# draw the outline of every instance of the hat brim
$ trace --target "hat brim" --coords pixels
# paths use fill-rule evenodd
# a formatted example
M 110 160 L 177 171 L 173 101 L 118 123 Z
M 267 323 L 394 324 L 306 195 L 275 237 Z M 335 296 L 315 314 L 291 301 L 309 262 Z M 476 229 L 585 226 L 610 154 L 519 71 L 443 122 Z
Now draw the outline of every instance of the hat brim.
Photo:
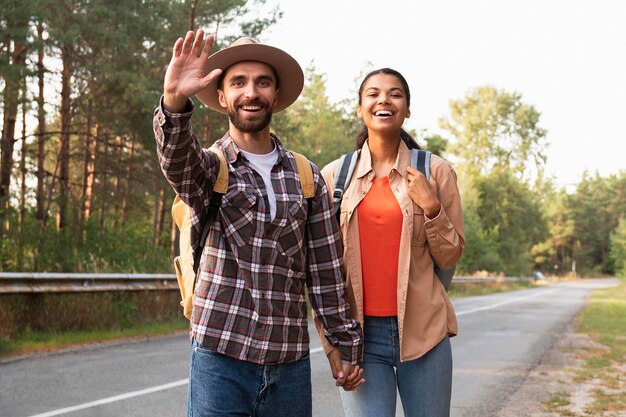
M 277 101 L 273 113 L 277 113 L 285 109 L 297 99 L 303 89 L 304 81 L 304 75 L 302 69 L 295 59 L 285 52 L 277 48 L 261 44 L 244 44 L 225 48 L 211 55 L 208 59 L 208 68 L 226 70 L 231 66 L 239 62 L 250 61 L 262 62 L 274 68 L 279 79 L 279 91 Z M 195 96 L 208 107 L 220 113 L 227 114 L 227 109 L 220 105 L 217 92 L 219 79 L 215 79 L 203 90 Z

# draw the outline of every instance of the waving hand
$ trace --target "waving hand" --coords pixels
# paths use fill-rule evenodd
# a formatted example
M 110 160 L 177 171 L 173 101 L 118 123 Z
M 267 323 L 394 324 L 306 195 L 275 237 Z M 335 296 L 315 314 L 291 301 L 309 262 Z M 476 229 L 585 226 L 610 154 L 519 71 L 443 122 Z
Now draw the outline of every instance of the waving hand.
M 179 112 L 184 110 L 188 98 L 202 90 L 214 79 L 220 76 L 222 69 L 212 69 L 208 67 L 207 61 L 214 43 L 214 37 L 210 34 L 203 44 L 204 31 L 200 28 L 194 36 L 194 32 L 188 31 L 184 39 L 180 37 L 174 44 L 172 56 L 165 75 L 164 88 L 164 108 L 171 112 Z

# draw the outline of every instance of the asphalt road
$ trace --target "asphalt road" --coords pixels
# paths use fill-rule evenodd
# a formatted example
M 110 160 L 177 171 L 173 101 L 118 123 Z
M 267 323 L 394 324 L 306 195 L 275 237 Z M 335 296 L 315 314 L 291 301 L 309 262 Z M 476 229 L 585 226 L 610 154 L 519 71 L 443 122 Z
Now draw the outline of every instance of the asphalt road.
M 0 417 L 44 417 L 60 415 L 71 417 L 153 416 L 172 417 L 185 415 L 189 344 L 185 335 L 129 343 L 94 346 L 66 352 L 33 357 L 0 364 Z M 566 326 L 583 306 L 592 289 L 616 284 L 616 280 L 590 280 L 573 282 L 527 290 L 453 300 L 459 319 L 460 335 L 452 339 L 454 366 L 452 417 L 481 417 L 498 416 L 498 412 Z M 317 336 L 313 335 L 311 356 L 314 396 L 314 417 L 343 416 L 339 394 L 332 381 L 325 357 L 320 350 Z

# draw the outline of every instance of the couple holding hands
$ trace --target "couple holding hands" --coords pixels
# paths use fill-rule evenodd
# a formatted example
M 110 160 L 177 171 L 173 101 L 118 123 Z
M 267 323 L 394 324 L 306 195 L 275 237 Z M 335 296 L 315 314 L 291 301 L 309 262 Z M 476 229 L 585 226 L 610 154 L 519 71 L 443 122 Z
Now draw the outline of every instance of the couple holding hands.
M 215 416 L 304 417 L 312 415 L 311 375 L 306 294 L 313 309 L 315 323 L 347 416 L 395 417 L 396 397 L 399 392 L 405 416 L 440 417 L 449 416 L 452 375 L 452 357 L 449 338 L 457 333 L 457 319 L 445 288 L 435 274 L 435 264 L 445 269 L 457 263 L 465 246 L 461 203 L 454 169 L 442 158 L 432 155 L 429 179 L 411 166 L 411 149 L 419 148 L 415 140 L 401 127 L 410 113 L 410 91 L 404 76 L 389 67 L 370 72 L 359 87 L 357 115 L 365 123 L 356 140 L 357 158 L 352 178 L 341 199 L 340 216 L 336 216 L 332 199 L 339 161 L 332 162 L 320 171 L 312 162 L 314 197 L 304 198 L 295 159 L 270 128 L 272 116 L 296 101 L 305 83 L 302 68 L 288 53 L 245 37 L 211 55 L 214 39 L 200 30 L 177 40 L 165 75 L 164 94 L 154 116 L 154 130 L 160 167 L 177 194 L 190 207 L 192 228 L 200 232 L 221 162 L 217 155 L 202 148 L 191 129 L 194 96 L 209 108 L 229 116 L 229 131 L 213 145 L 222 151 L 228 166 L 228 188 L 204 246 L 196 279 L 191 326 L 191 349 L 187 416 Z

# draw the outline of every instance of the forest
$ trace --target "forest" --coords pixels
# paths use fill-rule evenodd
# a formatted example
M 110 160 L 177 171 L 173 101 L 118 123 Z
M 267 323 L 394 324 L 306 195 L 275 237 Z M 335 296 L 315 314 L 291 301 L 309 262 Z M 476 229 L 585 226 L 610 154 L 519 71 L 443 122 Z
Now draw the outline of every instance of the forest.
M 166 182 L 157 163 L 151 119 L 162 92 L 163 77 L 174 41 L 187 31 L 201 27 L 217 34 L 217 50 L 243 35 L 263 40 L 263 32 L 281 19 L 280 8 L 268 8 L 264 0 L 144 0 L 122 1 L 56 0 L 0 0 L 0 110 L 3 120 L 0 146 L 0 271 L 95 272 L 169 272 L 177 234 L 169 213 L 174 193 Z M 467 245 L 457 273 L 526 276 L 538 270 L 548 275 L 602 276 L 626 274 L 626 170 L 608 177 L 587 171 L 572 189 L 559 188 L 544 171 L 550 134 L 542 126 L 540 109 L 524 101 L 523 94 L 486 85 L 473 87 L 463 97 L 451 98 L 437 125 L 428 130 L 411 132 L 422 146 L 449 160 L 457 171 L 463 203 Z M 304 154 L 321 167 L 354 148 L 354 139 L 362 123 L 355 117 L 356 95 L 334 103 L 326 92 L 327 76 L 312 64 L 300 63 L 306 70 L 305 90 L 296 103 L 273 118 L 272 128 L 288 148 Z M 207 147 L 227 131 L 227 118 L 209 110 L 196 101 L 193 123 L 196 136 Z

